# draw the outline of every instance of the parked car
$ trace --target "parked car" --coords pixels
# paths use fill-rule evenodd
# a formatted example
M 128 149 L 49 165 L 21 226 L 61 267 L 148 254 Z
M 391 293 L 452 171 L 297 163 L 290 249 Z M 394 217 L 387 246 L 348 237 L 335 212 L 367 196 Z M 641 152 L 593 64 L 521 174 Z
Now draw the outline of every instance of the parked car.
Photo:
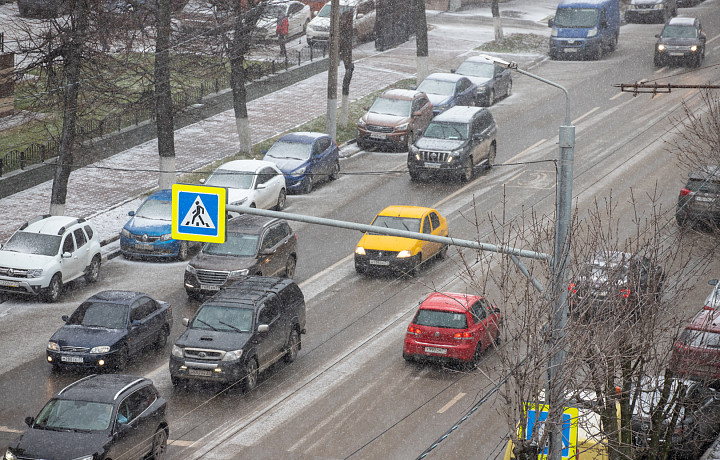
M 18 0 L 18 8 L 20 17 L 27 18 L 37 17 L 48 18 L 53 18 L 65 13 L 69 9 L 70 5 L 62 0 Z
M 201 183 L 208 186 L 223 187 L 227 188 L 228 198 L 228 203 L 232 205 L 280 210 L 284 209 L 286 202 L 286 187 L 284 175 L 274 163 L 268 161 L 254 160 L 235 160 L 224 164 L 217 168 L 206 181 L 201 179 Z
M 499 97 L 505 97 L 510 96 L 512 89 L 512 76 L 509 68 L 498 65 L 491 61 L 481 56 L 474 56 L 465 60 L 453 73 L 465 76 L 477 87 L 476 106 L 492 106 Z
M 97 234 L 90 223 L 81 218 L 44 215 L 24 223 L 10 238 L 0 251 L 0 291 L 39 296 L 43 301 L 54 302 L 58 300 L 65 284 L 82 277 L 91 284 L 98 280 L 101 263 L 100 243 Z
M 433 105 L 433 114 L 436 115 L 456 105 L 466 106 L 470 106 L 474 105 L 477 97 L 477 87 L 467 77 L 450 73 L 434 73 L 427 76 L 420 84 L 416 90 L 426 93 Z
M 310 193 L 316 183 L 324 179 L 331 180 L 338 179 L 340 170 L 339 150 L 335 141 L 328 134 L 311 132 L 294 132 L 283 136 L 275 142 L 265 154 L 263 160 L 275 164 L 284 175 L 288 191 L 304 193 Z
M 716 278 L 708 282 L 713 287 L 706 299 L 703 308 L 690 321 L 674 344 L 670 361 L 670 368 L 676 375 L 691 379 L 711 381 L 720 380 L 720 284 Z
M 213 2 L 206 0 L 189 0 L 178 13 L 176 17 L 172 18 L 171 26 L 175 32 L 183 34 L 212 36 L 226 33 L 233 28 L 232 21 L 233 17 L 228 9 L 220 2 Z
M 371 106 L 358 122 L 357 131 L 357 143 L 360 148 L 366 149 L 372 146 L 387 147 L 394 149 L 409 149 L 419 135 L 425 130 L 433 116 L 433 107 L 427 96 L 419 91 L 399 89 L 390 89 L 378 96 Z
M 369 39 L 374 33 L 376 16 L 375 5 L 375 0 L 340 0 L 340 15 L 352 10 L 353 20 L 353 32 L 354 39 L 360 41 Z M 306 33 L 307 44 L 312 47 L 318 44 L 327 45 L 329 38 L 331 7 L 331 2 L 327 1 L 317 14 L 308 25 Z M 341 34 L 350 33 L 350 31 L 341 30 Z
M 709 224 L 714 226 L 720 224 L 720 166 L 714 165 L 700 168 L 691 172 L 685 185 L 679 192 L 676 214 L 676 220 L 679 226 L 687 225 L 693 226 L 699 223 Z
M 638 22 L 646 22 L 653 21 L 661 23 L 665 23 L 672 17 L 677 16 L 677 4 L 676 0 L 630 0 L 625 13 L 625 19 L 627 23 Z
M 286 221 L 274 218 L 244 214 L 228 221 L 226 227 L 226 243 L 206 243 L 201 250 L 188 264 L 185 272 L 184 283 L 187 294 L 192 297 L 215 293 L 232 281 L 249 275 L 293 277 L 297 261 L 297 236 Z
M 475 168 L 481 165 L 489 169 L 494 165 L 497 147 L 497 127 L 491 114 L 486 108 L 456 106 L 435 117 L 421 136 L 408 151 L 407 164 L 411 180 L 418 180 L 431 176 L 446 176 L 457 177 L 463 181 L 471 181 Z
M 172 309 L 169 303 L 153 299 L 145 293 L 129 291 L 110 290 L 97 293 L 81 303 L 70 316 L 64 315 L 61 319 L 66 323 L 51 336 L 46 348 L 47 361 L 55 368 L 66 367 L 71 368 L 112 368 L 122 371 L 131 358 L 144 352 L 150 345 L 160 349 L 165 346 L 173 324 Z
M 311 13 L 310 6 L 299 1 L 291 0 L 273 0 L 265 4 L 262 17 L 257 24 L 256 37 L 261 40 L 272 40 L 277 39 L 276 30 L 278 16 L 283 15 L 288 18 L 288 32 L 287 36 L 291 37 L 305 34 L 308 25 L 311 19 Z
M 409 360 L 446 361 L 477 364 L 484 351 L 495 344 L 499 344 L 503 319 L 499 308 L 492 306 L 483 296 L 448 292 L 436 292 L 429 295 L 420 305 L 407 330 L 404 341 L 403 358 Z
M 558 59 L 562 57 L 600 60 L 605 52 L 611 52 L 615 50 L 618 42 L 620 29 L 620 2 L 616 0 L 563 0 L 558 5 L 555 16 L 548 21 L 548 26 L 552 28 L 549 44 L 549 55 L 551 59 Z
M 230 384 L 242 381 L 246 391 L 250 391 L 257 385 L 259 373 L 283 357 L 287 363 L 294 362 L 301 347 L 301 334 L 305 333 L 306 311 L 304 297 L 300 289 L 292 280 L 268 277 L 249 276 L 226 287 L 202 304 L 192 319 L 183 318 L 183 324 L 189 328 L 177 339 L 173 347 L 169 365 L 172 384 L 177 386 L 184 380 L 197 380 Z
M 355 248 L 354 262 L 356 273 L 363 274 L 371 270 L 382 271 L 394 271 L 402 273 L 417 274 L 421 264 L 434 257 L 444 258 L 447 252 L 447 245 L 409 238 L 384 235 L 372 232 L 366 232 Z M 435 210 L 427 207 L 409 206 L 389 206 L 379 212 L 370 225 L 406 231 L 426 233 L 438 236 L 448 236 L 447 220 Z
M 660 457 L 669 438 L 670 445 L 668 458 L 693 460 L 700 458 L 720 433 L 720 392 L 702 383 L 690 381 L 673 380 L 670 384 L 669 392 L 666 399 L 662 398 L 664 383 L 663 379 L 656 379 L 645 383 L 635 404 L 631 421 L 634 448 L 637 453 Z M 660 443 L 658 452 L 650 452 L 649 447 L 653 433 L 659 431 Z M 652 426 L 652 414 L 657 411 L 664 413 L 659 426 Z
M 662 33 L 655 36 L 658 40 L 655 47 L 654 61 L 655 66 L 661 66 L 666 63 L 679 61 L 694 67 L 699 67 L 704 59 L 706 44 L 706 37 L 702 29 L 699 19 L 693 18 L 672 18 L 665 24 Z
M 169 431 L 166 415 L 167 403 L 160 395 L 150 379 L 127 375 L 103 374 L 88 376 L 68 385 L 53 396 L 36 417 L 27 417 L 25 421 L 29 428 L 8 447 L 4 457 L 5 460 L 35 459 L 53 459 L 57 460 L 86 459 L 98 460 L 128 458 L 134 459 L 149 456 L 154 459 L 161 459 L 165 456 Z
M 695 6 L 703 1 L 704 0 L 677 0 L 677 3 L 676 1 L 678 7 L 691 7 Z

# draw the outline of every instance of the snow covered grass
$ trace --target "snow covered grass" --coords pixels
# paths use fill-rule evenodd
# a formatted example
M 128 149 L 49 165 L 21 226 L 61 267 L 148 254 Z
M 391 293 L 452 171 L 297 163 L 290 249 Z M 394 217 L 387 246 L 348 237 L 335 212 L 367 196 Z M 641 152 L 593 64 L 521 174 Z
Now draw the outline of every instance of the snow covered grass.
M 514 54 L 521 53 L 527 53 L 546 54 L 548 49 L 548 37 L 544 35 L 516 33 L 512 33 L 504 37 L 503 42 L 492 41 L 486 42 L 475 49 L 479 51 Z

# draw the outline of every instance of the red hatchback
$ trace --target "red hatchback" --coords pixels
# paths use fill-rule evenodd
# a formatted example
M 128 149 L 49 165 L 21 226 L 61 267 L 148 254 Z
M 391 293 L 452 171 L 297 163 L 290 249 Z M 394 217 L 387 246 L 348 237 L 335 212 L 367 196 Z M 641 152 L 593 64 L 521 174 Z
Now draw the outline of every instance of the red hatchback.
M 458 361 L 468 363 L 476 363 L 483 352 L 494 343 L 499 343 L 502 323 L 502 316 L 498 308 L 491 306 L 486 299 L 481 296 L 444 292 L 430 294 L 422 303 L 407 330 L 404 343 L 403 356 L 406 360 Z

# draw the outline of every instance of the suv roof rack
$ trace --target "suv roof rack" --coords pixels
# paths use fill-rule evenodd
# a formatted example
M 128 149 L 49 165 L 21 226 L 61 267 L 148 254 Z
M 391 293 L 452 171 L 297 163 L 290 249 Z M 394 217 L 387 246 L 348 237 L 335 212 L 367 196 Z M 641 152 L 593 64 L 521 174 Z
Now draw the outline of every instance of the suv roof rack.
M 30 225 L 41 220 L 51 217 L 51 214 L 44 214 L 31 219 L 30 220 L 25 222 L 19 229 L 19 230 L 23 230 L 26 228 Z
M 91 374 L 68 385 L 57 393 L 59 395 L 77 384 L 78 384 L 86 380 L 96 376 L 98 374 Z
M 76 218 L 76 219 L 65 226 L 63 226 L 59 229 L 57 234 L 61 236 L 65 233 L 67 227 L 73 225 L 85 222 L 85 218 Z

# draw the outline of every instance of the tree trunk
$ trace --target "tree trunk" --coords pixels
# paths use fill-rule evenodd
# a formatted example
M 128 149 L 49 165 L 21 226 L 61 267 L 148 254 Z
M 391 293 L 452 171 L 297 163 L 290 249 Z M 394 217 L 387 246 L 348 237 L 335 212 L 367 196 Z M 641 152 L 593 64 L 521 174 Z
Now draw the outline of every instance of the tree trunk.
M 252 155 L 252 145 L 250 127 L 247 108 L 247 95 L 245 86 L 246 80 L 245 60 L 244 55 L 241 54 L 232 56 L 230 60 L 231 66 L 231 86 L 233 94 L 233 104 L 239 141 L 239 152 L 249 155 Z
M 345 71 L 342 84 L 342 92 L 341 109 L 338 124 L 342 127 L 346 127 L 348 123 L 349 99 L 350 86 L 354 69 L 352 53 L 353 21 L 351 13 L 345 13 L 341 18 L 340 23 L 341 37 L 340 35 L 339 53 L 344 65 Z
M 329 61 L 327 95 L 326 133 L 334 139 L 336 138 L 337 124 L 337 86 L 339 39 L 339 0 L 331 0 L 331 23 L 330 28 Z
M 160 189 L 170 189 L 175 181 L 175 159 L 173 111 L 170 81 L 170 44 L 171 22 L 171 0 L 159 0 L 157 10 L 155 67 L 155 99 L 156 123 L 158 138 L 158 149 L 160 160 L 160 168 L 159 185 Z
M 428 61 L 429 53 L 426 13 L 425 8 L 425 0 L 415 0 L 414 22 L 415 26 L 416 42 L 416 72 L 417 84 L 421 83 L 429 73 Z
M 493 22 L 495 41 L 499 43 L 504 39 L 499 7 L 499 0 L 493 0 L 491 7 Z

